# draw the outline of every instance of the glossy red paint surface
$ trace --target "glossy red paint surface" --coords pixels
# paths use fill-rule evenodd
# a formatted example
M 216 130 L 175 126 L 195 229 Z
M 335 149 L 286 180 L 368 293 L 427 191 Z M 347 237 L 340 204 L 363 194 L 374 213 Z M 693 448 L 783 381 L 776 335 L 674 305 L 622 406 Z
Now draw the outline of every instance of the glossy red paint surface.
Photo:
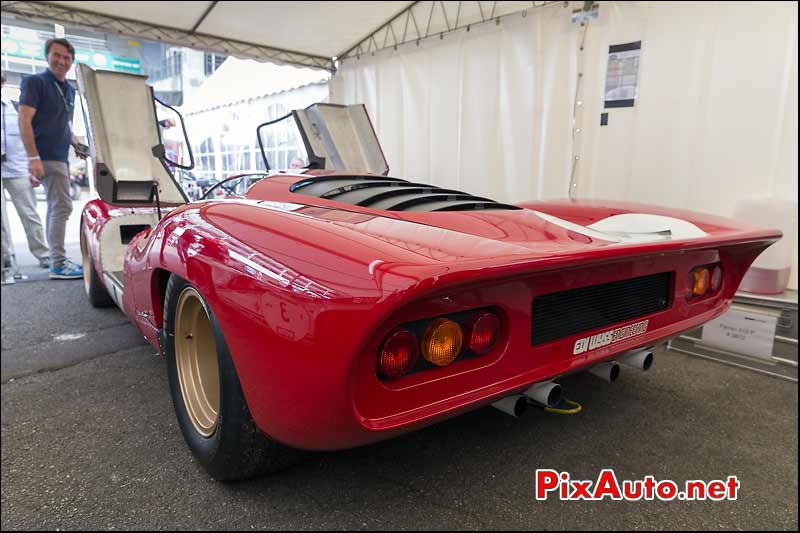
M 423 213 L 378 211 L 292 193 L 288 186 L 305 176 L 277 175 L 256 183 L 242 199 L 199 202 L 174 209 L 153 231 L 140 233 L 129 245 L 125 261 L 124 310 L 154 347 L 163 322 L 160 289 L 171 272 L 187 279 L 204 295 L 220 322 L 253 417 L 263 432 L 288 445 L 309 449 L 346 448 L 386 438 L 480 407 L 535 383 L 584 368 L 626 350 L 653 344 L 718 316 L 729 307 L 738 284 L 753 259 L 780 236 L 780 232 L 743 227 L 722 218 L 629 204 L 563 203 L 530 203 L 530 210 Z M 587 331 L 535 347 L 531 346 L 531 305 L 537 295 L 661 272 L 673 272 L 672 302 L 667 310 L 593 331 Z M 502 319 L 500 338 L 489 354 L 383 383 L 375 373 L 375 359 L 383 339 L 401 323 L 479 308 L 492 308 Z M 624 212 L 663 214 L 689 220 L 709 234 L 702 238 L 623 245 L 591 238 L 542 220 L 531 208 L 584 225 Z M 720 262 L 726 275 L 721 290 L 712 297 L 690 303 L 685 297 L 689 271 L 695 266 Z M 650 320 L 646 334 L 573 356 L 576 339 L 642 320 Z M 115 211 L 97 199 L 84 209 L 84 227 L 95 249 L 104 223 Z

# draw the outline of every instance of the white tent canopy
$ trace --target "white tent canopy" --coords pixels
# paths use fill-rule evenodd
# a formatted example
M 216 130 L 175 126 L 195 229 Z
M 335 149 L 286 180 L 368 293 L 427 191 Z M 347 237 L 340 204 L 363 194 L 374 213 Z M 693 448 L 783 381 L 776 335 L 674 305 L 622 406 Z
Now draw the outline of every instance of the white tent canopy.
M 404 1 L 368 2 L 349 1 L 315 2 L 310 6 L 303 2 L 287 1 L 254 2 L 242 1 L 202 1 L 170 2 L 152 1 L 124 2 L 92 1 L 61 1 L 56 3 L 83 10 L 167 26 L 208 35 L 329 58 L 347 49 L 372 30 L 385 22 L 412 2 Z
M 91 1 L 69 1 L 47 2 L 2 1 L 3 13 L 34 19 L 44 19 L 99 28 L 135 37 L 156 40 L 233 55 L 331 69 L 331 59 L 346 51 L 414 3 L 407 1 L 362 2 L 357 1 L 305 2 L 281 1 L 259 2 L 235 1 L 195 1 L 173 2 L 149 1 L 125 2 Z
M 186 1 L 182 2 L 130 1 L 51 1 L 1 0 L 3 13 L 27 19 L 88 27 L 141 39 L 159 41 L 232 56 L 334 70 L 334 60 L 370 54 L 378 50 L 433 38 L 442 38 L 444 34 L 476 24 L 494 21 L 513 13 L 525 14 L 529 9 L 556 2 L 552 0 L 510 1 L 286 1 L 253 2 L 241 1 Z
M 262 97 L 316 83 L 327 82 L 330 77 L 328 73 L 320 70 L 246 60 L 230 57 L 205 82 L 202 87 L 189 98 L 181 108 L 181 112 L 188 115 L 243 101 Z

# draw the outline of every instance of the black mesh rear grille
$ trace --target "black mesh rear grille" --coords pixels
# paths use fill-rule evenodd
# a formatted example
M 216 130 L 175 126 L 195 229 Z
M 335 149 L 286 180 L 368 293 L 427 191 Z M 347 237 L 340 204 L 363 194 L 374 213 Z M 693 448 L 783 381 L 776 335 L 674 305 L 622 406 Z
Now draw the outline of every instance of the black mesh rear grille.
M 666 309 L 670 302 L 670 273 L 666 272 L 647 276 L 538 296 L 534 299 L 532 307 L 532 345 L 539 345 L 584 331 L 611 325 Z

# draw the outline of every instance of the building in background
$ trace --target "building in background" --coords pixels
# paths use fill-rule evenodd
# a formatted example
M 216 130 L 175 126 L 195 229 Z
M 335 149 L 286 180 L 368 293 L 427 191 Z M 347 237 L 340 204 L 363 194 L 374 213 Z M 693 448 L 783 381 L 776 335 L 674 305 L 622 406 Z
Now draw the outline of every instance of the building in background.
M 9 86 L 17 87 L 25 76 L 40 72 L 47 67 L 44 52 L 44 45 L 47 40 L 56 37 L 56 29 L 54 25 L 40 24 L 2 17 L 2 45 L 0 50 L 2 59 L 2 68 L 6 73 Z M 142 73 L 141 41 L 127 39 L 123 37 L 75 28 L 64 28 L 64 36 L 74 45 L 76 52 L 75 62 L 87 63 L 94 68 L 125 72 Z M 67 77 L 74 83 L 74 72 Z
M 133 39 L 83 28 L 34 23 L 2 16 L 2 67 L 8 78 L 2 94 L 13 100 L 18 99 L 20 83 L 24 77 L 43 71 L 47 66 L 44 54 L 44 43 L 51 38 L 64 35 L 76 48 L 76 62 L 89 64 L 92 68 L 146 75 L 158 99 L 179 109 L 186 119 L 186 125 L 196 164 L 194 174 L 200 178 L 220 179 L 235 173 L 259 172 L 266 169 L 255 134 L 258 125 L 314 103 L 328 100 L 328 82 L 331 75 L 326 71 L 238 59 L 169 44 Z M 264 129 L 262 139 L 271 168 L 289 168 L 295 158 L 305 153 L 290 121 Z M 86 139 L 80 102 L 76 102 L 74 132 L 79 138 Z M 182 128 L 165 132 L 165 141 L 173 146 L 181 146 Z M 74 68 L 67 76 L 69 82 L 76 85 Z M 91 168 L 85 171 L 91 177 Z
M 63 34 L 76 48 L 76 62 L 88 64 L 91 68 L 147 75 L 149 83 L 154 87 L 157 97 L 171 105 L 181 105 L 186 98 L 200 88 L 205 80 L 224 62 L 225 56 L 157 42 L 151 42 L 75 27 L 64 27 Z M 2 45 L 1 50 L 2 68 L 8 77 L 4 94 L 16 99 L 21 81 L 26 76 L 40 72 L 47 67 L 44 52 L 44 45 L 47 40 L 62 35 L 55 25 L 34 23 L 3 16 L 1 20 Z M 71 83 L 75 84 L 75 74 L 73 70 L 67 75 Z
M 65 37 L 75 46 L 75 62 L 87 64 L 96 69 L 146 75 L 157 97 L 168 104 L 178 106 L 182 104 L 185 98 L 199 90 L 203 84 L 225 60 L 224 56 L 158 42 L 149 42 L 79 27 L 65 27 L 53 24 L 37 23 L 1 16 L 0 32 L 2 39 L 0 58 L 7 81 L 2 90 L 4 99 L 19 100 L 21 82 L 25 77 L 44 71 L 47 67 L 44 49 L 47 40 L 56 37 Z M 92 167 L 88 162 L 78 159 L 70 150 L 70 170 L 79 177 L 78 183 L 92 187 L 93 176 Z M 73 132 L 80 142 L 87 142 L 82 105 L 78 98 L 73 122 Z M 67 81 L 77 88 L 75 68 L 67 74 Z
M 222 64 L 227 56 L 195 50 L 189 48 L 167 45 L 163 43 L 143 42 L 141 48 L 143 60 L 142 74 L 148 75 L 148 83 L 153 86 L 156 96 L 165 103 L 174 106 L 180 106 L 203 86 L 206 79 L 212 75 Z

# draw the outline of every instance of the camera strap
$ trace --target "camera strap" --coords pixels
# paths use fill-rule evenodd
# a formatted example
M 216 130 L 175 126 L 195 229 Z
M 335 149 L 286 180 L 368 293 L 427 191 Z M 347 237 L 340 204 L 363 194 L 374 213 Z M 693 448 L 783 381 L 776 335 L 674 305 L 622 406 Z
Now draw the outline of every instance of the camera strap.
M 54 81 L 55 86 L 64 104 L 67 115 L 69 127 L 70 131 L 72 131 L 72 117 L 74 109 L 74 106 L 70 106 L 67 98 L 58 81 Z

